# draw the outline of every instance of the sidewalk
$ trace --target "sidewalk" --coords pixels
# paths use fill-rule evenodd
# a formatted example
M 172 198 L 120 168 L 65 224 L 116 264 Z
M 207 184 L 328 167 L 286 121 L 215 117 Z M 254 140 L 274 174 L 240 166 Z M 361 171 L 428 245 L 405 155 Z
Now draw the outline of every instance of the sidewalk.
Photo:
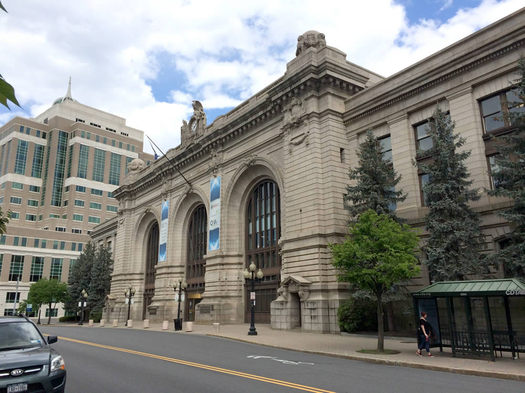
M 521 354 L 521 359 L 512 360 L 510 353 L 503 353 L 503 358 L 497 357 L 496 361 L 472 359 L 453 357 L 450 348 L 444 348 L 444 352 L 439 352 L 439 348 L 433 348 L 433 357 L 421 356 L 416 355 L 416 338 L 409 338 L 389 337 L 385 338 L 385 349 L 399 350 L 400 354 L 388 355 L 364 354 L 356 351 L 363 349 L 375 349 L 377 345 L 377 337 L 352 334 L 327 334 L 304 332 L 297 330 L 276 330 L 265 324 L 256 325 L 258 336 L 248 336 L 249 324 L 226 325 L 198 324 L 194 323 L 191 332 L 181 331 L 175 332 L 172 321 L 168 329 L 164 331 L 176 334 L 207 335 L 247 342 L 279 348 L 339 357 L 376 363 L 458 373 L 465 374 L 525 381 L 525 355 Z M 162 323 L 151 323 L 148 330 L 162 331 Z M 143 329 L 142 322 L 134 321 L 133 329 Z

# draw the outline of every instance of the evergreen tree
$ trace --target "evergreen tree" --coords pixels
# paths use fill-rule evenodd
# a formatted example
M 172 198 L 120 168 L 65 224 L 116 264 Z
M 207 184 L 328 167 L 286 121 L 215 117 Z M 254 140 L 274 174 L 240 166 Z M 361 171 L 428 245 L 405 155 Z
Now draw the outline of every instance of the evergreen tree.
M 83 289 L 87 291 L 89 290 L 91 281 L 91 274 L 92 268 L 95 262 L 96 248 L 94 243 L 90 242 L 86 244 L 86 246 L 73 266 L 70 273 L 68 283 L 69 300 L 66 302 L 65 307 L 66 311 L 71 312 L 76 312 L 78 308 L 78 303 L 80 299 L 80 294 Z
M 451 280 L 464 280 L 468 274 L 477 273 L 481 271 L 480 249 L 482 240 L 479 217 L 469 206 L 469 201 L 478 200 L 479 196 L 476 190 L 469 189 L 471 183 L 465 163 L 471 151 L 459 151 L 466 141 L 454 133 L 454 124 L 450 119 L 449 115 L 437 108 L 431 120 L 428 132 L 433 141 L 433 146 L 429 151 L 432 157 L 429 164 L 418 163 L 419 168 L 425 173 L 429 175 L 429 181 L 423 188 L 426 203 L 429 209 L 425 222 L 429 235 L 427 242 L 423 249 L 426 254 L 430 276 L 432 281 Z
M 501 215 L 511 223 L 512 231 L 509 235 L 509 241 L 507 246 L 499 251 L 492 259 L 503 263 L 506 277 L 520 277 L 525 278 L 525 59 L 520 59 L 519 66 L 521 77 L 516 88 L 517 94 L 516 102 L 508 103 L 512 108 L 509 114 L 509 121 L 515 128 L 511 134 L 502 137 L 504 144 L 499 146 L 500 154 L 495 157 L 496 169 L 492 174 L 496 188 L 488 193 L 491 195 L 507 197 L 513 200 L 513 206 L 503 211 Z
M 356 220 L 360 214 L 370 209 L 380 214 L 387 214 L 397 220 L 394 207 L 397 203 L 405 200 L 406 196 L 400 189 L 396 191 L 395 187 L 400 181 L 401 177 L 397 175 L 390 160 L 384 158 L 380 144 L 371 131 L 366 134 L 366 140 L 361 144 L 357 155 L 359 159 L 359 166 L 354 169 L 350 169 L 349 174 L 350 180 L 355 181 L 355 185 L 348 185 L 346 195 L 344 196 L 345 206 L 350 212 L 352 220 Z
M 88 301 L 91 306 L 91 313 L 101 315 L 102 311 L 104 307 L 107 294 L 110 292 L 112 268 L 113 266 L 113 262 L 110 249 L 106 246 L 100 246 L 96 252 L 94 261 L 91 272 L 91 278 L 88 293 Z

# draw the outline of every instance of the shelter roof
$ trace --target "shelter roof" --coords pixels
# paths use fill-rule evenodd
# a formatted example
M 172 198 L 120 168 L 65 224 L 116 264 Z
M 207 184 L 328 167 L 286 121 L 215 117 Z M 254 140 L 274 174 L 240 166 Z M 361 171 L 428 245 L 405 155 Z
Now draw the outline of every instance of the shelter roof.
M 428 297 L 461 296 L 494 296 L 517 295 L 525 296 L 525 283 L 517 278 L 512 278 L 510 279 L 473 280 L 465 281 L 453 281 L 437 282 L 414 293 L 413 296 L 420 298 Z

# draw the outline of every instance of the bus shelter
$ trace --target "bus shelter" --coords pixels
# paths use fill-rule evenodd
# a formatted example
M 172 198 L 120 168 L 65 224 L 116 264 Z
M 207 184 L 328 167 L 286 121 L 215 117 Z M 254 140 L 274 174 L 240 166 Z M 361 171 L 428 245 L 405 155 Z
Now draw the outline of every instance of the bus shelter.
M 468 357 L 487 357 L 494 361 L 499 352 L 500 357 L 505 352 L 510 352 L 515 359 L 525 352 L 525 283 L 518 279 L 495 279 L 491 280 L 482 280 L 438 282 L 413 293 L 414 308 L 416 315 L 416 327 L 419 322 L 420 312 L 427 311 L 427 320 L 432 325 L 434 334 L 431 343 L 431 347 L 439 347 L 441 351 L 446 347 L 450 347 L 454 356 L 460 355 Z

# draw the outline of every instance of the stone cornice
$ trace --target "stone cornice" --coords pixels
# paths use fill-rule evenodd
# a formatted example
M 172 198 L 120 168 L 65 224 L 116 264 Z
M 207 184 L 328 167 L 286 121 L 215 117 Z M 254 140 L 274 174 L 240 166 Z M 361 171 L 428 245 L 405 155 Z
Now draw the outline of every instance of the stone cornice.
M 389 91 L 389 98 L 377 105 L 371 107 L 369 99 L 361 105 L 348 111 L 344 117 L 345 125 L 351 122 L 371 115 L 376 112 L 408 99 L 460 75 L 468 72 L 507 54 L 510 52 L 516 51 L 525 46 L 525 39 L 522 38 L 510 44 L 505 46 L 465 64 L 463 64 L 449 71 L 435 77 L 429 80 L 428 75 L 423 75 L 411 81 L 411 85 L 416 85 L 412 88 L 406 89 L 406 85 L 400 85 Z M 474 57 L 475 53 L 468 53 L 463 57 Z M 458 64 L 461 60 L 457 60 L 453 63 Z M 388 78 L 382 83 L 389 83 Z M 483 50 L 479 48 L 478 52 Z

